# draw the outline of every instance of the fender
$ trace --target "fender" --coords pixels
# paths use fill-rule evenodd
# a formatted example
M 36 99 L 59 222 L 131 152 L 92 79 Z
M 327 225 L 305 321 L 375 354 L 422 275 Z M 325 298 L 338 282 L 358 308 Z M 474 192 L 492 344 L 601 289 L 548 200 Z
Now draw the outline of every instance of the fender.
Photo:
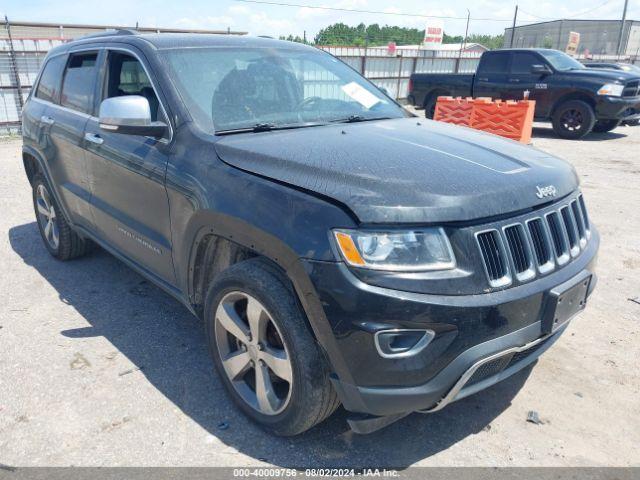
M 196 212 L 184 234 L 194 239 L 190 250 L 183 259 L 189 266 L 186 292 L 189 298 L 193 298 L 194 291 L 193 278 L 194 266 L 199 244 L 206 235 L 215 235 L 235 243 L 271 260 L 283 270 L 291 282 L 300 303 L 309 321 L 310 326 L 318 342 L 325 352 L 334 373 L 342 379 L 352 378 L 345 361 L 337 346 L 328 320 L 314 288 L 297 253 L 277 237 L 237 218 L 208 210 Z
M 23 144 L 22 150 L 23 154 L 26 154 L 34 158 L 37 164 L 39 171 L 45 178 L 57 204 L 61 209 L 69 225 L 74 226 L 73 222 L 70 220 L 71 216 L 70 217 L 66 204 L 61 199 L 61 197 L 58 191 L 58 187 L 52 179 L 49 167 L 45 161 L 43 155 L 36 149 L 29 145 Z

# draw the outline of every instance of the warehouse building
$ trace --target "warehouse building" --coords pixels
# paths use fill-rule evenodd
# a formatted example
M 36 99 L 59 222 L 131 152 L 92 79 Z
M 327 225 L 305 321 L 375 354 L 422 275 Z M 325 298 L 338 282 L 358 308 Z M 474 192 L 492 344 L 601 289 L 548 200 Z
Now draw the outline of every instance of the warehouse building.
M 19 133 L 21 109 L 37 76 L 40 66 L 48 51 L 55 46 L 84 36 L 111 30 L 134 28 L 110 25 L 78 25 L 20 22 L 6 22 L 0 30 L 0 134 Z M 158 28 L 137 28 L 142 32 L 169 33 L 206 33 L 243 35 L 247 33 L 228 30 L 219 31 Z
M 578 32 L 580 36 L 580 41 L 577 52 L 580 55 L 622 55 L 636 57 L 640 54 L 640 21 L 632 20 L 626 20 L 620 38 L 622 20 L 588 20 L 564 19 L 517 26 L 513 35 L 513 28 L 506 28 L 504 36 L 505 41 L 504 46 L 531 48 L 552 48 L 564 51 L 567 46 L 570 32 Z M 617 51 L 620 42 L 620 52 Z

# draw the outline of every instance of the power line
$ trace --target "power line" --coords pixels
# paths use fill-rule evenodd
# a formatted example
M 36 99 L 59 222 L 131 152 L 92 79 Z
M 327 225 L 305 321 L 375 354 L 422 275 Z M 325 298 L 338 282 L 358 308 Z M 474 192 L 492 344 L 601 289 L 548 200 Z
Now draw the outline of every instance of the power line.
M 288 3 L 263 0 L 233 0 L 237 2 L 272 5 L 279 6 L 306 8 L 312 9 L 336 11 L 341 11 L 359 13 L 400 16 L 426 18 L 466 20 L 466 16 L 461 17 L 457 16 L 430 15 L 395 12 L 389 12 L 369 10 L 343 8 L 335 7 L 329 7 L 314 5 L 308 5 Z M 488 18 L 483 18 L 471 17 L 471 20 L 505 22 L 510 22 L 510 19 Z
M 572 19 L 586 14 L 596 10 L 608 4 L 613 0 L 605 0 L 604 2 L 594 7 L 570 16 L 564 17 L 564 19 Z M 520 12 L 537 19 L 542 20 L 557 20 L 557 17 L 541 17 L 530 13 L 520 9 Z

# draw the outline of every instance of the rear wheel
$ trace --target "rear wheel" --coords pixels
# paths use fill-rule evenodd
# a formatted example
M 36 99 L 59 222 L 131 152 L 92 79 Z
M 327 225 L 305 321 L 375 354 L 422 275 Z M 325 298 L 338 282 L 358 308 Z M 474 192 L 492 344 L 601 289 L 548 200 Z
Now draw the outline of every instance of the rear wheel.
M 624 123 L 629 126 L 636 126 L 640 125 L 640 120 L 636 119 L 632 120 L 631 120 L 624 122 Z
M 437 102 L 437 96 L 433 94 L 425 104 L 424 110 L 425 114 L 425 117 L 429 119 L 433 119 L 435 115 L 435 110 Z
M 595 114 L 592 107 L 584 101 L 578 100 L 573 100 L 562 103 L 554 112 L 552 120 L 553 128 L 557 135 L 562 138 L 571 139 L 580 139 L 591 132 L 596 122 Z
M 616 128 L 621 124 L 621 120 L 598 120 L 595 124 L 592 131 L 600 133 L 608 132 Z
M 329 379 L 329 374 L 319 348 L 306 325 L 306 320 L 293 293 L 273 271 L 260 259 L 253 259 L 234 265 L 220 275 L 209 288 L 205 308 L 205 318 L 208 343 L 216 368 L 233 400 L 244 413 L 263 427 L 276 434 L 287 436 L 299 434 L 325 419 L 338 407 L 338 400 Z
M 60 260 L 69 260 L 83 255 L 90 249 L 90 241 L 82 238 L 72 230 L 55 200 L 45 179 L 40 173 L 33 178 L 33 203 L 38 227 L 45 246 L 51 255 Z

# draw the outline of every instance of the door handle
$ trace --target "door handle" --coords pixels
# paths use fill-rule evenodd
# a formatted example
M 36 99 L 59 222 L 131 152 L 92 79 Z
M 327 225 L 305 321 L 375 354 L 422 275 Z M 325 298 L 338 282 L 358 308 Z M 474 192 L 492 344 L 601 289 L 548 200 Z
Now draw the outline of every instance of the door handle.
M 511 78 L 510 77 L 509 82 L 514 83 L 519 83 L 520 81 L 520 79 L 516 78 Z
M 86 141 L 90 142 L 97 145 L 101 145 L 104 141 L 104 139 L 99 136 L 100 135 L 90 133 L 86 133 L 84 137 Z
M 53 125 L 55 122 L 55 120 L 51 117 L 44 115 L 40 119 L 42 123 L 48 125 Z
M 480 81 L 486 82 L 488 81 L 488 77 L 481 77 L 477 79 Z

